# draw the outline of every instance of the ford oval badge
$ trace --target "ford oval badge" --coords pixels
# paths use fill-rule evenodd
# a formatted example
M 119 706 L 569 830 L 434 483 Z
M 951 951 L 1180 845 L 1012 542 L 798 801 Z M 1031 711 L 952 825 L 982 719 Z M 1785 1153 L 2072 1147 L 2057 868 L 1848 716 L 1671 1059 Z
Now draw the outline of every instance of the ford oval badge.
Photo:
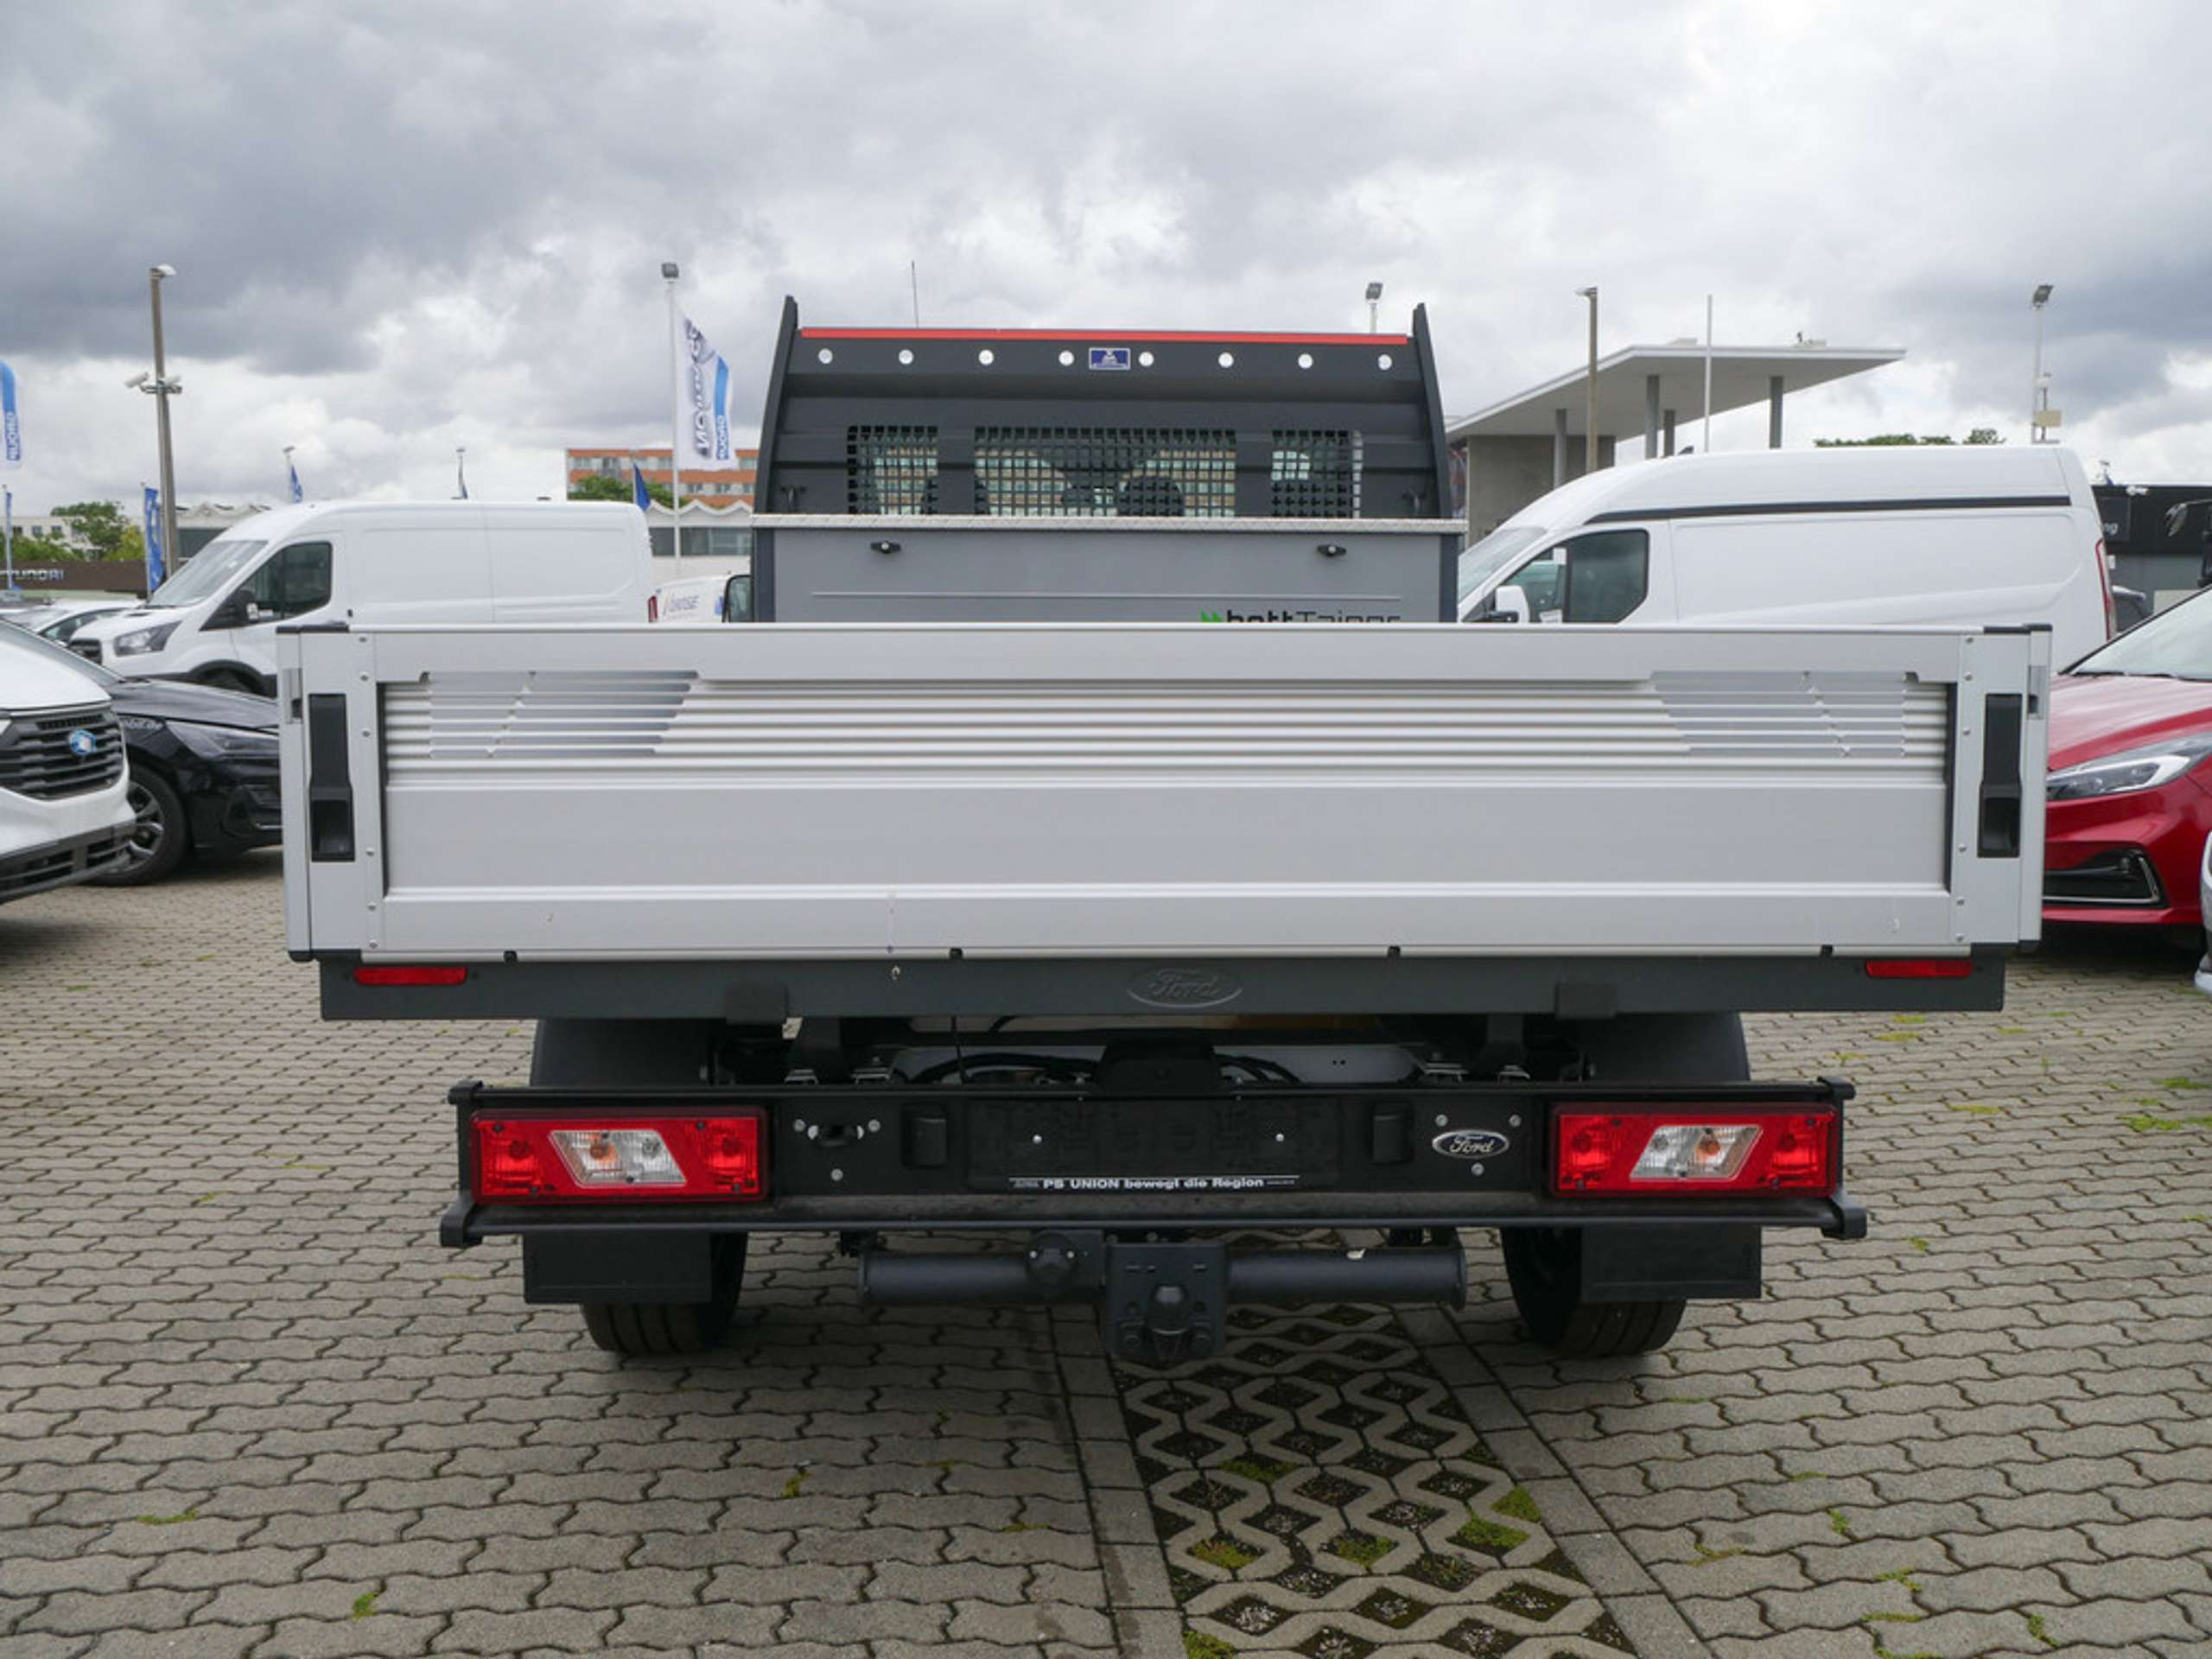
M 1510 1144 L 1507 1135 L 1493 1131 L 1470 1129 L 1450 1129 L 1434 1136 L 1432 1141 L 1433 1150 L 1444 1156 L 1471 1160 L 1502 1154 Z

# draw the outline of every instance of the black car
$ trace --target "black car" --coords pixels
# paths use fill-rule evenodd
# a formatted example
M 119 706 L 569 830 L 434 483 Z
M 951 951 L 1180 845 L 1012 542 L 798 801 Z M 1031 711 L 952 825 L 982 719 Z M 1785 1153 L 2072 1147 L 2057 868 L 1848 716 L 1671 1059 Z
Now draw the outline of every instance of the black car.
M 137 819 L 125 858 L 109 873 L 92 879 L 105 885 L 139 885 L 168 875 L 187 855 L 219 860 L 281 841 L 276 704 L 267 697 L 169 680 L 126 677 L 19 628 L 0 622 L 0 638 L 17 647 L 41 652 L 67 662 L 105 690 L 122 728 L 130 767 L 129 799 Z

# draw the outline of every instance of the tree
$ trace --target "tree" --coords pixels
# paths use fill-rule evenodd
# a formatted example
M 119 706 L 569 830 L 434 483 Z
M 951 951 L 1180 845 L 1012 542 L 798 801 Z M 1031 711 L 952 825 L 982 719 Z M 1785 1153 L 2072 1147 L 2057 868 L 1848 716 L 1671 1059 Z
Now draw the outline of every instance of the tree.
M 1815 439 L 1815 447 L 1866 447 L 1946 446 L 1961 442 L 1947 435 L 1915 435 L 1910 433 L 1889 433 L 1853 439 Z M 2000 445 L 2005 441 L 1993 428 L 1978 427 L 1971 429 L 1963 441 L 1967 446 Z
M 78 557 L 77 550 L 59 540 L 18 531 L 13 537 L 12 553 L 14 560 L 20 564 L 72 561 Z
M 67 520 L 94 560 L 110 560 L 143 557 L 143 538 L 118 506 L 107 501 L 87 501 L 54 507 L 54 516 Z
M 568 493 L 568 499 L 591 501 L 629 501 L 635 499 L 632 483 L 612 475 L 595 474 L 571 483 Z M 672 506 L 673 498 L 666 485 L 648 481 L 646 488 L 652 499 L 661 505 Z

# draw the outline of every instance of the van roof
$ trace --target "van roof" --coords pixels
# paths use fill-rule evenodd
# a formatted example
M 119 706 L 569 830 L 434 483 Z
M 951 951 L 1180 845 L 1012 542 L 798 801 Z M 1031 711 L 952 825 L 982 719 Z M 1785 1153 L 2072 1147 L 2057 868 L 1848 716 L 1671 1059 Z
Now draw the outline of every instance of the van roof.
M 2018 496 L 2087 497 L 2086 474 L 2072 452 L 2060 446 L 1937 446 L 1853 447 L 1683 455 L 1611 468 L 1571 481 L 1522 508 L 1505 522 L 1551 528 L 1588 522 L 1599 515 L 1658 514 L 1713 506 L 1946 500 Z
M 349 521 L 400 519 L 418 523 L 433 519 L 448 523 L 486 523 L 494 518 L 503 522 L 559 517 L 571 522 L 594 518 L 610 522 L 620 515 L 630 515 L 628 524 L 635 527 L 637 509 L 627 502 L 432 500 L 429 501 L 340 500 L 285 505 L 260 512 L 226 528 L 225 537 L 237 539 L 279 540 L 295 534 L 309 524 L 340 519 Z

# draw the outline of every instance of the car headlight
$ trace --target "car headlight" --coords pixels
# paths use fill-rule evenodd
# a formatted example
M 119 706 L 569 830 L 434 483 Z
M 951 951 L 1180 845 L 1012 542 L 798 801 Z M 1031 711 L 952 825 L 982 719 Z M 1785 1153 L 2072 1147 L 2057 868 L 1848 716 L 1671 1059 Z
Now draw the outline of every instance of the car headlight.
M 2107 756 L 2050 773 L 2046 781 L 2047 799 L 2051 802 L 2092 798 L 2158 788 L 2181 776 L 2212 752 L 2212 733 L 2194 734 L 2171 741 Z
M 109 642 L 112 652 L 118 656 L 145 654 L 160 649 L 180 625 L 178 621 L 171 621 L 120 634 Z
M 273 732 L 177 721 L 170 721 L 168 727 L 175 738 L 204 759 L 233 758 L 274 755 L 277 741 Z

